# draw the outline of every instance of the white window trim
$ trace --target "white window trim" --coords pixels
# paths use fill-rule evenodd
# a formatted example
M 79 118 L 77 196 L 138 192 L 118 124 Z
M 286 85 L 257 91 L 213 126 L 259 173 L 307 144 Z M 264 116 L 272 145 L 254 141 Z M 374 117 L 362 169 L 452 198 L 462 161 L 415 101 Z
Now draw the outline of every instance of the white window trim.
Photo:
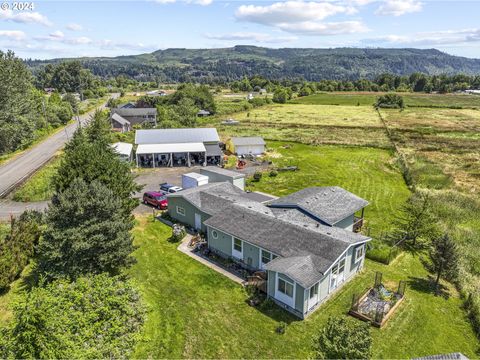
M 178 206 L 176 206 L 176 210 L 177 214 L 178 214 L 182 216 L 186 216 L 185 209 L 185 208 Z M 181 210 L 181 211 L 178 210 L 182 209 Z
M 270 258 L 269 262 L 271 262 L 273 259 L 273 255 L 270 251 L 263 249 L 259 247 L 258 246 L 259 250 L 259 265 L 260 269 L 264 270 L 266 264 L 268 263 L 264 263 L 262 260 L 262 252 L 266 252 L 270 254 Z
M 361 245 L 355 249 L 355 259 L 354 263 L 356 264 L 364 257 L 365 253 L 365 245 Z M 358 256 L 358 254 L 361 249 L 362 253 L 361 256 Z
M 236 238 L 232 236 L 232 256 L 238 259 L 243 260 L 243 251 L 244 247 L 243 240 Z M 235 239 L 239 240 L 241 243 L 241 252 L 235 249 Z
M 293 297 L 289 297 L 289 296 L 279 291 L 278 288 L 279 281 L 278 272 L 275 272 L 275 299 L 276 299 L 294 309 L 295 309 L 296 303 L 296 283 L 294 282 L 292 283 L 284 279 L 281 279 L 284 281 L 290 283 L 293 287 Z

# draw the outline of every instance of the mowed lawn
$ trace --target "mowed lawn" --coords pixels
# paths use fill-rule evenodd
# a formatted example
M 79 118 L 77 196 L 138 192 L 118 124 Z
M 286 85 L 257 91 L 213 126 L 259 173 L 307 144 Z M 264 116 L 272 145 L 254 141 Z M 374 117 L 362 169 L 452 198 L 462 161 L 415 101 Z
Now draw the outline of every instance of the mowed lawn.
M 369 201 L 370 205 L 365 210 L 365 217 L 372 236 L 379 236 L 382 231 L 390 229 L 390 225 L 398 210 L 408 197 L 410 193 L 397 167 L 391 151 L 365 147 L 351 147 L 322 145 L 316 146 L 278 141 L 267 143 L 274 166 L 280 168 L 287 166 L 298 166 L 299 170 L 295 172 L 278 172 L 277 176 L 271 177 L 267 171 L 259 182 L 250 182 L 249 190 L 259 190 L 279 196 L 284 196 L 309 186 L 339 186 Z
M 406 358 L 459 351 L 470 357 L 474 357 L 477 344 L 474 334 L 461 308 L 461 301 L 453 288 L 449 288 L 450 298 L 435 297 L 426 285 L 427 274 L 423 269 L 418 259 L 404 253 L 389 266 L 367 261 L 365 270 L 345 286 L 307 320 L 301 321 L 275 306 L 263 311 L 246 305 L 247 296 L 242 287 L 177 250 L 177 245 L 167 240 L 171 234 L 170 228 L 150 217 L 140 217 L 134 232 L 138 248 L 135 253 L 137 262 L 129 272 L 137 281 L 149 310 L 142 340 L 136 348 L 134 358 L 305 358 L 310 355 L 312 338 L 332 315 L 344 316 L 348 311 L 353 293 L 362 292 L 373 283 L 375 270 L 383 272 L 384 280 L 394 285 L 401 279 L 408 281 L 405 301 L 382 330 L 373 329 L 373 358 Z M 281 320 L 287 323 L 286 333 L 280 336 L 275 331 Z

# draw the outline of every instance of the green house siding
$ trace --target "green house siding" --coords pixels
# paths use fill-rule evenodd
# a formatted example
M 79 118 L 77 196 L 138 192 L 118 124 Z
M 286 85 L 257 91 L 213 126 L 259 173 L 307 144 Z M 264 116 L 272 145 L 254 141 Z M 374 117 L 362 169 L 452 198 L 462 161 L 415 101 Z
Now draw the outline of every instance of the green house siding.
M 207 232 L 208 246 L 209 248 L 221 253 L 228 257 L 232 256 L 232 236 L 220 231 L 207 227 Z M 214 231 L 217 235 L 216 239 L 213 235 Z
M 205 232 L 206 229 L 204 222 L 211 216 L 203 212 L 193 205 L 181 197 L 168 197 L 168 212 L 170 216 L 179 222 L 192 227 L 195 227 L 195 212 L 201 216 L 201 230 Z M 180 214 L 177 210 L 177 206 L 183 208 L 185 211 L 185 215 Z
M 329 291 L 329 280 L 330 272 L 329 272 L 320 280 L 319 287 L 319 302 L 320 302 L 325 299 L 328 295 Z
M 249 266 L 253 268 L 258 269 L 260 268 L 259 263 L 259 255 L 260 251 L 258 247 L 255 246 L 245 242 L 243 242 L 243 261 Z

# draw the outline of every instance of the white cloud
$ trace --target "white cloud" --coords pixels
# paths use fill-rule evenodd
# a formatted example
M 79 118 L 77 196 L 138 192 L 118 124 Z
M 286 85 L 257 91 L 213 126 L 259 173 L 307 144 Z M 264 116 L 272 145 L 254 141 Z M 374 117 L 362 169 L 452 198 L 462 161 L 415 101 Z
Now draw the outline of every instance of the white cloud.
M 295 41 L 298 38 L 294 36 L 275 37 L 269 34 L 252 32 L 233 32 L 235 33 L 217 34 L 205 34 L 205 37 L 209 39 L 229 41 L 252 41 L 260 43 L 279 43 Z
M 278 2 L 268 6 L 246 5 L 242 5 L 237 9 L 235 14 L 236 18 L 242 21 L 246 21 L 266 25 L 277 25 L 283 23 L 293 23 L 307 21 L 322 20 L 329 16 L 341 13 L 351 14 L 355 12 L 354 8 L 327 3 L 296 1 L 288 1 L 286 2 Z
M 382 15 L 386 16 L 390 15 L 395 16 L 400 16 L 408 13 L 412 13 L 421 11 L 423 5 L 421 2 L 414 0 L 387 0 L 379 6 L 379 7 L 375 12 L 376 15 Z
M 68 30 L 75 31 L 79 31 L 83 30 L 83 26 L 79 24 L 75 23 L 71 23 L 66 26 L 66 27 Z
M 83 37 L 65 37 L 64 33 L 58 30 L 54 32 L 53 32 L 46 36 L 35 36 L 33 39 L 41 42 L 46 41 L 59 42 L 70 45 L 84 45 L 92 43 L 92 41 L 90 38 L 82 36 Z
M 0 30 L 0 38 L 6 38 L 11 40 L 20 41 L 26 39 L 26 35 L 23 31 L 11 30 Z
M 105 50 L 126 50 L 143 51 L 158 50 L 158 46 L 149 44 L 145 44 L 141 42 L 118 42 L 107 39 L 97 41 L 93 44 Z
M 236 10 L 235 17 L 240 21 L 250 22 L 273 27 L 291 33 L 307 35 L 329 35 L 342 34 L 368 31 L 367 27 L 359 21 L 322 22 L 328 17 L 339 14 L 351 15 L 357 12 L 356 7 L 335 4 L 327 2 L 307 2 L 295 0 L 295 1 L 278 2 L 267 6 L 247 5 L 242 5 Z
M 37 12 L 21 12 L 15 13 L 10 9 L 5 10 L 0 10 L 0 20 L 11 21 L 19 23 L 34 23 L 46 26 L 51 26 L 52 24 L 47 17 Z
M 472 29 L 446 30 L 443 31 L 416 33 L 411 35 L 389 35 L 363 40 L 364 43 L 376 43 L 403 46 L 424 46 L 447 45 L 462 44 L 480 42 L 480 28 L 476 28 Z

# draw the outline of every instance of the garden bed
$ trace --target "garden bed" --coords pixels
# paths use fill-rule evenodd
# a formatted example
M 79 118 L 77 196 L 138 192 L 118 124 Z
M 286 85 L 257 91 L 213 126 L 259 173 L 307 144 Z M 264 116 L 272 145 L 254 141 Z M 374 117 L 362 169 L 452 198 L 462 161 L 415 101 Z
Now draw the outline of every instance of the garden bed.
M 370 322 L 373 325 L 380 328 L 385 324 L 403 300 L 404 298 L 405 284 L 402 280 L 399 284 L 397 291 L 392 291 L 386 288 L 381 282 L 381 273 L 377 273 L 374 287 L 368 289 L 366 293 L 359 298 L 356 293 L 353 295 L 352 306 L 349 312 L 349 314 L 361 320 Z

